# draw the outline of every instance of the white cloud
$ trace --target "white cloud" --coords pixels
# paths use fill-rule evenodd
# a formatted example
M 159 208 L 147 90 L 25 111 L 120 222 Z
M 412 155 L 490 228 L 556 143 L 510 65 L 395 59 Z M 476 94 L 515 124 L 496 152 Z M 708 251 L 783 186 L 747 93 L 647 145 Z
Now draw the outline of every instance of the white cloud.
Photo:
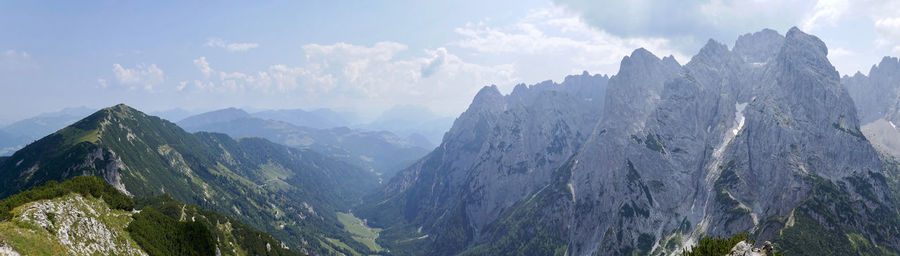
M 230 43 L 218 38 L 209 38 L 204 46 L 211 47 L 222 48 L 228 50 L 229 52 L 246 51 L 255 48 L 259 47 L 259 44 L 255 43 Z
M 101 89 L 102 88 L 107 88 L 108 86 L 109 85 L 107 80 L 102 78 L 98 78 L 97 81 L 97 82 Z
M 272 65 L 264 70 L 250 73 L 217 71 L 203 56 L 194 60 L 194 64 L 207 79 L 183 82 L 183 88 L 224 93 L 240 92 L 289 95 L 298 100 L 303 100 L 314 106 L 373 108 L 386 108 L 399 103 L 441 106 L 435 110 L 447 113 L 456 113 L 464 108 L 475 92 L 483 86 L 491 84 L 513 84 L 512 65 L 487 66 L 469 63 L 450 53 L 444 48 L 423 51 L 413 57 L 397 58 L 409 48 L 396 42 L 380 42 L 370 46 L 365 46 L 341 43 L 327 45 L 309 44 L 302 46 L 306 59 L 304 64 L 298 66 Z
M 832 26 L 844 15 L 850 4 L 848 0 L 819 0 L 816 4 L 813 10 L 803 22 L 800 28 L 808 32 L 814 30 L 823 25 L 828 25 Z
M 272 65 L 267 70 L 249 74 L 238 72 L 230 72 L 218 71 L 212 68 L 209 62 L 203 56 L 193 61 L 196 68 L 204 75 L 205 79 L 192 81 L 195 88 L 202 90 L 209 90 L 221 92 L 236 92 L 243 91 L 249 88 L 268 93 L 275 92 L 284 92 L 291 91 L 300 87 L 301 82 L 308 81 L 310 86 L 307 87 L 307 91 L 313 92 L 318 90 L 312 87 L 319 87 L 326 86 L 332 81 L 328 76 L 320 77 L 315 77 L 307 68 L 301 67 L 290 67 L 283 65 Z M 184 86 L 179 85 L 179 90 L 183 90 L 187 84 Z
M 707 39 L 712 38 L 721 41 L 729 41 L 744 33 L 758 31 L 765 27 L 783 30 L 798 24 L 803 18 L 806 10 L 810 9 L 815 3 L 808 0 L 699 0 L 665 1 L 640 0 L 628 1 L 609 1 L 602 4 L 592 0 L 552 0 L 557 4 L 568 8 L 581 14 L 588 24 L 617 36 L 634 37 L 664 37 L 677 42 L 681 49 L 698 50 Z
M 881 46 L 893 46 L 895 45 L 900 46 L 900 12 L 897 17 L 880 17 L 875 20 L 875 29 L 879 36 L 879 37 L 876 43 Z
M 205 56 L 202 57 L 193 61 L 193 62 L 196 67 L 202 72 L 205 77 L 209 77 L 213 72 L 209 64 L 206 60 Z
M 455 30 L 462 38 L 450 44 L 482 54 L 494 55 L 513 61 L 517 68 L 530 70 L 516 70 L 524 75 L 527 82 L 536 82 L 552 78 L 558 80 L 569 74 L 580 73 L 585 70 L 595 73 L 615 74 L 622 58 L 638 48 L 644 47 L 660 56 L 674 55 L 679 61 L 685 61 L 689 58 L 672 47 L 670 41 L 662 38 L 620 37 L 588 25 L 580 16 L 561 7 L 554 7 L 534 11 L 514 24 L 493 26 L 481 22 L 468 24 L 464 27 Z
M 164 72 L 154 64 L 149 65 L 139 64 L 134 68 L 126 68 L 117 63 L 113 64 L 112 70 L 116 79 L 119 84 L 131 86 L 129 87 L 134 90 L 137 86 L 141 86 L 144 90 L 153 91 L 153 86 L 164 82 Z

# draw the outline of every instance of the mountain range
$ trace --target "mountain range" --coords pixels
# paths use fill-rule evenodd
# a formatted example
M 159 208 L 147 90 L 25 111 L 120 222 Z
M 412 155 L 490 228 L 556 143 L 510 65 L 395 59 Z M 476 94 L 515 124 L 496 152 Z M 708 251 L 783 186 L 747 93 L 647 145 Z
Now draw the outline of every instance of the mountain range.
M 875 146 L 895 156 L 900 156 L 900 133 L 895 124 L 900 122 L 900 60 L 895 57 L 884 57 L 879 64 L 872 66 L 867 75 L 858 72 L 852 76 L 842 76 L 842 82 L 852 97 L 861 117 L 862 131 Z
M 76 108 L 68 108 L 55 112 L 44 113 L 36 116 L 15 122 L 0 128 L 0 156 L 10 155 L 17 150 L 34 141 L 58 130 L 81 119 L 96 110 L 84 107 L 78 107 Z
M 257 138 L 232 139 L 226 135 L 202 132 L 193 134 L 186 132 L 173 123 L 148 115 L 122 104 L 103 109 L 18 151 L 0 165 L 0 198 L 49 181 L 60 181 L 76 176 L 89 175 L 100 176 L 125 195 L 140 197 L 150 197 L 165 193 L 180 201 L 230 216 L 252 227 L 269 233 L 282 241 L 289 247 L 304 253 L 322 255 L 362 251 L 368 253 L 369 247 L 353 239 L 353 235 L 343 229 L 336 213 L 349 211 L 351 206 L 358 203 L 363 193 L 377 186 L 375 174 L 309 150 L 294 149 Z
M 299 126 L 287 122 L 261 118 L 236 108 L 227 108 L 192 116 L 178 122 L 179 126 L 189 131 L 204 131 L 224 133 L 234 137 L 259 137 L 293 147 L 313 150 L 364 169 L 374 172 L 387 179 L 391 178 L 398 171 L 426 154 L 433 146 L 425 142 L 409 138 L 403 138 L 387 131 L 365 131 L 344 127 L 321 129 Z
M 401 136 L 422 141 L 421 144 L 436 144 L 441 142 L 444 135 L 451 126 L 454 120 L 452 117 L 443 117 L 432 112 L 428 109 L 420 106 L 407 105 L 396 106 L 384 112 L 371 122 L 350 126 L 356 128 L 375 131 L 380 130 L 389 131 Z
M 896 254 L 900 248 L 900 215 L 898 211 L 896 168 L 868 142 L 861 130 L 853 100 L 827 58 L 827 46 L 816 37 L 793 28 L 784 35 L 769 29 L 740 36 L 732 49 L 711 39 L 685 66 L 670 57 L 660 58 L 641 48 L 622 60 L 618 74 L 608 78 L 584 75 L 561 82 L 516 87 L 509 95 L 501 95 L 495 87 L 485 87 L 456 121 L 437 150 L 404 170 L 356 210 L 373 225 L 384 228 L 380 241 L 398 255 L 505 255 L 651 255 L 675 254 L 705 236 L 728 236 L 745 231 L 758 241 L 772 240 L 786 253 L 819 255 Z

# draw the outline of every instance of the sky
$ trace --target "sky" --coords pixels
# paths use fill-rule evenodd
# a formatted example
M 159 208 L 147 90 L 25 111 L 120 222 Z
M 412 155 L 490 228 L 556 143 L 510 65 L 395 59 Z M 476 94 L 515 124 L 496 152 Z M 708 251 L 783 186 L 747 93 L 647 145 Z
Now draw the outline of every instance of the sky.
M 329 108 L 372 116 L 398 105 L 422 106 L 442 116 L 455 116 L 464 111 L 479 88 L 493 84 L 506 94 L 518 83 L 532 84 L 547 80 L 560 81 L 567 75 L 585 72 L 614 75 L 622 58 L 641 46 L 660 56 L 673 56 L 684 65 L 709 38 L 732 46 L 737 36 L 770 27 L 782 33 L 794 26 L 819 37 L 829 46 L 829 59 L 841 74 L 865 73 L 884 56 L 900 56 L 900 1 L 866 0 L 773 1 L 765 0 L 650 1 L 540 0 L 498 1 L 465 0 L 457 1 L 24 1 L 0 0 L 0 125 L 39 114 L 77 106 L 100 108 L 123 102 L 146 112 L 183 108 L 195 112 L 235 106 L 252 109 Z

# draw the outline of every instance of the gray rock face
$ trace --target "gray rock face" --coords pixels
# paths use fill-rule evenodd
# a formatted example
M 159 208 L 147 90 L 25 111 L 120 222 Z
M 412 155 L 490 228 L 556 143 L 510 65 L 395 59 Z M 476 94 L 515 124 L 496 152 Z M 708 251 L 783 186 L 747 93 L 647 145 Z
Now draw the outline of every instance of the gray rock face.
M 896 124 L 900 123 L 900 59 L 893 57 L 884 57 L 879 64 L 872 67 L 867 76 L 858 72 L 852 76 L 844 76 L 841 81 L 853 99 L 859 113 L 863 132 L 873 145 L 886 152 L 900 158 L 900 132 L 897 128 Z
M 571 119 L 545 114 L 557 109 L 582 110 L 572 98 L 539 97 L 525 105 L 517 104 L 517 91 L 505 97 L 491 87 L 481 91 L 468 111 L 457 120 L 441 147 L 390 184 L 386 194 L 404 198 L 406 220 L 424 220 L 427 234 L 434 234 L 436 247 L 443 244 L 440 225 L 427 225 L 432 218 L 437 223 L 462 204 L 473 238 L 464 241 L 465 248 L 441 248 L 447 250 L 469 250 L 473 254 L 504 254 L 557 240 L 561 243 L 550 249 L 573 255 L 673 254 L 705 235 L 729 236 L 739 232 L 750 232 L 758 240 L 771 240 L 788 227 L 795 213 L 810 217 L 828 227 L 852 230 L 891 248 L 900 248 L 900 240 L 892 229 L 900 226 L 892 221 L 879 231 L 863 227 L 879 222 L 880 211 L 896 212 L 883 178 L 879 156 L 861 132 L 854 104 L 828 60 L 824 42 L 793 27 L 784 37 L 771 29 L 739 37 L 733 50 L 712 40 L 683 67 L 670 58 L 659 59 L 641 48 L 623 60 L 618 74 L 610 78 L 602 108 L 595 108 L 595 124 L 572 125 Z M 586 137 L 576 132 L 548 132 L 530 127 L 552 127 L 560 122 L 593 131 Z M 542 149 L 560 135 L 568 147 L 558 153 Z M 510 171 L 524 161 L 525 175 Z M 822 193 L 822 186 L 836 188 Z
M 869 123 L 882 118 L 897 123 L 900 119 L 900 85 L 900 59 L 893 57 L 884 57 L 878 65 L 873 65 L 869 72 L 868 76 L 858 72 L 852 76 L 844 76 L 841 81 L 844 85 L 854 100 L 860 114 L 861 123 L 865 125 Z
M 722 45 L 710 41 L 686 66 L 679 77 L 666 82 L 659 102 L 641 127 L 638 119 L 632 124 L 639 129 L 598 133 L 575 157 L 579 162 L 571 171 L 575 212 L 569 249 L 574 255 L 623 253 L 629 249 L 644 253 L 653 251 L 673 234 L 685 234 L 684 244 L 695 242 L 699 234 L 728 235 L 740 232 L 757 232 L 762 239 L 769 239 L 780 226 L 764 222 L 774 216 L 786 216 L 809 196 L 811 176 L 837 182 L 854 175 L 866 177 L 868 173 L 881 173 L 881 166 L 877 154 L 861 134 L 852 100 L 840 85 L 838 74 L 826 59 L 827 49 L 821 41 L 794 28 L 781 40 L 777 38 L 765 48 L 729 51 Z M 736 45 L 747 46 L 758 39 L 765 31 L 740 38 Z M 624 215 L 622 209 L 640 209 L 642 216 Z M 653 244 L 639 243 L 649 238 L 659 242 Z M 618 120 L 606 120 L 602 123 L 622 122 Z
M 488 86 L 478 92 L 468 110 L 459 117 L 444 138 L 444 142 L 433 152 L 397 176 L 388 184 L 383 193 L 389 200 L 372 200 L 388 206 L 399 199 L 404 206 L 407 220 L 433 236 L 441 237 L 449 219 L 462 218 L 468 222 L 451 224 L 471 226 L 467 241 L 479 240 L 485 225 L 496 219 L 501 212 L 524 197 L 547 185 L 551 179 L 551 173 L 572 155 L 590 135 L 602 114 L 608 77 L 585 74 L 569 77 L 559 84 L 549 81 L 530 86 L 518 85 L 510 95 L 502 95 L 495 86 Z M 648 53 L 634 64 L 658 68 L 662 62 Z

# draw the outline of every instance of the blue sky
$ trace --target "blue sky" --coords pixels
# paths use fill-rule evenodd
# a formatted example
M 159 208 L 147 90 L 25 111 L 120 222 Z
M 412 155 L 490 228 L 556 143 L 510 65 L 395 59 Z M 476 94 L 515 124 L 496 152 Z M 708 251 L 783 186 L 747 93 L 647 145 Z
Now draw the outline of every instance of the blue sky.
M 683 64 L 710 38 L 730 45 L 738 35 L 769 28 L 784 32 L 793 25 L 822 38 L 830 48 L 829 58 L 842 74 L 864 73 L 884 55 L 900 56 L 900 5 L 894 1 L 855 1 L 833 0 L 809 1 L 649 1 L 527 0 L 521 1 L 228 1 L 0 1 L 0 124 L 41 113 L 74 106 L 103 107 L 123 102 L 149 112 L 174 108 L 206 110 L 232 106 L 251 108 L 333 108 L 372 116 L 395 105 L 421 105 L 443 115 L 454 116 L 463 111 L 479 88 L 494 83 L 507 93 L 516 83 L 534 83 L 586 71 L 603 74 L 614 74 L 622 57 L 641 46 L 660 56 L 673 55 Z

